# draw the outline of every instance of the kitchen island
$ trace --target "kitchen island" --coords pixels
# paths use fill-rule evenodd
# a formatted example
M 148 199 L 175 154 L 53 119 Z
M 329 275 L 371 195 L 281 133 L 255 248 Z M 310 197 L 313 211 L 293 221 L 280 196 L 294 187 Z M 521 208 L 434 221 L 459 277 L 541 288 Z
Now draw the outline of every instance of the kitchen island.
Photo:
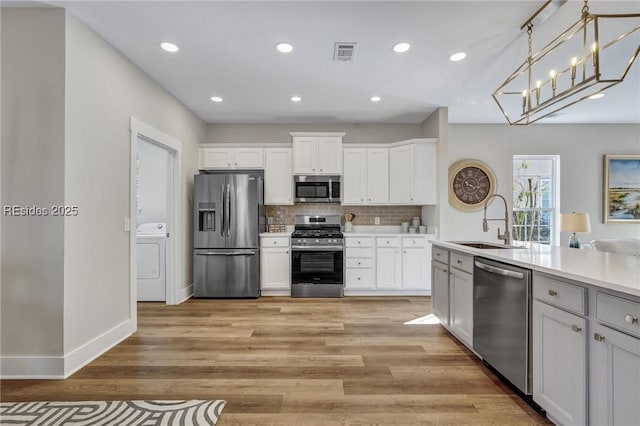
M 541 406 L 554 423 L 566 425 L 620 425 L 640 424 L 640 292 L 640 258 L 603 252 L 537 245 L 525 248 L 476 248 L 453 242 L 433 241 L 432 257 L 433 313 L 456 338 L 476 352 L 474 325 L 475 316 L 474 303 L 481 295 L 477 294 L 477 259 L 482 258 L 500 262 L 507 267 L 517 266 L 530 271 L 531 280 L 527 292 L 527 311 L 520 314 L 526 317 L 528 334 L 522 337 L 528 348 L 527 372 L 533 401 Z M 496 322 L 510 323 L 516 318 L 502 318 L 504 311 L 498 307 L 495 311 Z

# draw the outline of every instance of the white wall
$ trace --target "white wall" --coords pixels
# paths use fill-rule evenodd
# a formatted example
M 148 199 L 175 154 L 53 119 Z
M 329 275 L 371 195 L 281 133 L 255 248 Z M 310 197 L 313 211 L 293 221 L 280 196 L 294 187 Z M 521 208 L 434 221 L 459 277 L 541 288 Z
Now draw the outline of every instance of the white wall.
M 66 121 L 67 132 L 65 157 L 66 163 L 66 201 L 80 206 L 80 216 L 67 219 L 65 229 L 65 299 L 64 320 L 65 328 L 64 345 L 66 354 L 130 318 L 129 267 L 129 234 L 123 231 L 123 218 L 129 217 L 129 191 L 130 143 L 129 118 L 133 116 L 182 142 L 182 217 L 181 230 L 184 237 L 178 249 L 181 256 L 180 286 L 191 284 L 192 244 L 191 213 L 191 196 L 193 177 L 197 170 L 197 149 L 205 134 L 205 124 L 183 105 L 80 21 L 68 14 L 66 31 L 67 41 L 66 80 L 67 84 Z
M 603 223 L 603 154 L 640 154 L 640 125 L 545 125 L 535 124 L 527 126 L 450 124 L 448 132 L 446 167 L 461 159 L 472 158 L 482 160 L 493 168 L 498 182 L 498 192 L 510 200 L 512 175 L 512 155 L 539 155 L 544 154 L 560 156 L 560 212 L 586 212 L 590 214 L 592 233 L 580 236 L 583 242 L 598 238 L 617 237 L 640 237 L 640 224 Z M 440 221 L 441 239 L 453 240 L 474 239 L 498 241 L 495 234 L 498 226 L 504 229 L 500 222 L 491 222 L 489 233 L 482 233 L 482 211 L 467 213 L 452 208 L 446 200 L 447 192 L 447 174 L 439 174 L 439 186 L 442 204 Z M 502 203 L 493 202 L 489 209 L 490 217 L 503 217 Z M 565 244 L 568 240 L 568 234 L 561 234 L 560 243 Z
M 2 9 L 1 23 L 2 145 L 2 205 L 35 206 L 45 208 L 64 203 L 64 53 L 64 12 L 60 10 L 20 9 Z M 2 357 L 28 354 L 32 356 L 57 357 L 62 354 L 63 316 L 63 219 L 59 217 L 12 217 L 3 214 L 2 218 L 1 291 L 1 353 Z
M 167 176 L 168 170 L 169 154 L 167 150 L 147 141 L 138 138 L 138 179 L 137 186 L 138 206 L 137 225 L 148 223 L 166 223 L 167 215 Z
M 297 124 L 208 124 L 205 142 L 228 143 L 246 142 L 261 143 L 276 143 L 291 142 L 290 132 L 321 132 L 325 131 L 340 132 L 346 132 L 343 143 L 386 143 L 422 137 L 420 124 L 399 124 L 363 123 L 357 124 L 339 123 Z

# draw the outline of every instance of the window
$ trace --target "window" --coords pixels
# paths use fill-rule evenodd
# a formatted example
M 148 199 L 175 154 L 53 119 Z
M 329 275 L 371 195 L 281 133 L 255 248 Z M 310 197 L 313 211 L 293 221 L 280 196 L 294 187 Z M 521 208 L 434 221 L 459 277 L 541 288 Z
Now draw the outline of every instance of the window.
M 557 213 L 559 186 L 558 178 L 559 156 L 525 156 L 515 155 L 513 159 L 513 223 L 512 232 L 514 241 L 535 242 L 546 244 L 555 244 L 558 239 L 559 233 L 557 222 Z

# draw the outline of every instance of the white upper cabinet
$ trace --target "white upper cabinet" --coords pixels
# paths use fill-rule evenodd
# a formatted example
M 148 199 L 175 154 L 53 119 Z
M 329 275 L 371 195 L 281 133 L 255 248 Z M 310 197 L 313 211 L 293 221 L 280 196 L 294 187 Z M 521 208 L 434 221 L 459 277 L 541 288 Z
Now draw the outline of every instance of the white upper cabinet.
M 264 148 L 254 147 L 204 147 L 200 149 L 200 169 L 264 169 Z
M 306 134 L 296 133 L 291 133 L 293 140 L 293 173 L 297 175 L 340 175 L 342 172 L 342 139 L 343 133 L 327 134 L 319 134 L 310 133 Z
M 343 204 L 388 204 L 389 198 L 389 166 L 388 162 L 389 148 L 344 148 L 343 153 L 343 185 L 342 189 L 343 197 Z
M 436 143 L 415 143 L 391 147 L 389 155 L 389 196 L 391 204 L 416 204 L 421 205 L 436 204 Z
M 383 204 L 389 202 L 389 148 L 369 148 L 367 151 L 367 202 L 373 204 Z
M 367 193 L 367 182 L 368 178 L 367 165 L 367 148 L 345 148 L 343 154 L 344 168 L 342 186 L 343 204 L 366 204 L 368 196 Z
M 265 151 L 265 178 L 264 199 L 266 205 L 289 205 L 293 204 L 293 189 L 292 166 L 292 148 L 267 148 Z

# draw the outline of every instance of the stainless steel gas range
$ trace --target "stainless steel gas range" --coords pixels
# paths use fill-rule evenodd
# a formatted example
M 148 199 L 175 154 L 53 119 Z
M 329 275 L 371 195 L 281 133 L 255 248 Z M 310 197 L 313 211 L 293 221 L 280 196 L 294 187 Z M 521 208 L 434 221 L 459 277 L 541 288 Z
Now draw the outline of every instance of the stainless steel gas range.
M 292 235 L 292 264 L 291 297 L 344 297 L 344 280 L 343 257 L 344 245 L 339 215 L 318 215 L 312 216 L 296 215 L 295 220 L 295 229 Z

